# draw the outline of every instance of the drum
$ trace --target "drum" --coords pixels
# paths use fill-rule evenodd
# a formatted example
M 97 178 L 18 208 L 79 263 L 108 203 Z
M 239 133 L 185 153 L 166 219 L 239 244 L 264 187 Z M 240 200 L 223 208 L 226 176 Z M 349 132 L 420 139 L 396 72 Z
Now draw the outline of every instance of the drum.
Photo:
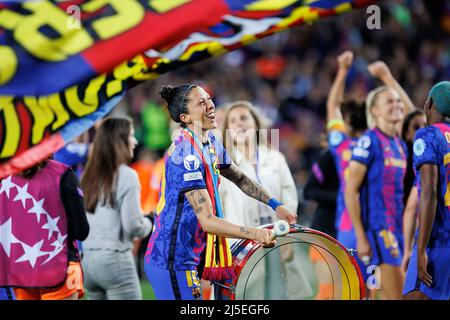
M 290 233 L 285 236 L 278 238 L 277 245 L 272 248 L 263 248 L 259 243 L 249 240 L 239 240 L 232 245 L 233 265 L 236 275 L 235 279 L 222 283 L 213 283 L 215 300 L 308 300 L 319 299 L 342 300 L 359 300 L 365 297 L 365 287 L 361 272 L 356 261 L 351 252 L 336 240 L 324 233 L 298 225 L 291 225 Z M 272 225 L 263 226 L 270 229 Z

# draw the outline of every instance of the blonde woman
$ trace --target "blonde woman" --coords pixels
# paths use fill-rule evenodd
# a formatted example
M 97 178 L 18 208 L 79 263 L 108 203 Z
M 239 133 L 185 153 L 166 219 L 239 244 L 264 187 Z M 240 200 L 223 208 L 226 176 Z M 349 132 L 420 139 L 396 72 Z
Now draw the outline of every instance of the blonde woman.
M 249 101 L 236 101 L 226 106 L 222 133 L 224 142 L 230 156 L 242 172 L 262 186 L 283 203 L 290 212 L 296 212 L 298 204 L 297 192 L 291 172 L 284 157 L 278 150 L 270 148 L 267 143 L 269 121 L 263 118 L 254 106 Z M 270 209 L 251 198 L 246 196 L 230 181 L 223 179 L 220 189 L 224 212 L 224 218 L 229 221 L 249 227 L 258 226 L 273 223 L 275 218 Z M 264 288 L 269 290 L 264 290 L 264 299 L 282 298 L 288 289 L 287 283 L 278 278 L 285 266 L 279 262 L 293 259 L 293 246 L 282 246 L 280 251 L 281 257 L 276 255 L 277 250 L 272 252 L 265 261 L 265 269 L 272 272 L 265 272 L 265 283 Z
M 387 86 L 376 88 L 370 95 L 369 110 L 375 122 L 375 127 L 360 137 L 352 153 L 352 158 L 349 165 L 349 179 L 346 186 L 345 195 L 346 206 L 351 218 L 357 241 L 358 256 L 368 265 L 377 266 L 381 276 L 381 281 L 376 282 L 386 299 L 401 299 L 403 276 L 400 266 L 402 259 L 402 247 L 403 181 L 406 169 L 406 146 L 397 133 L 397 127 L 404 119 L 404 105 L 397 91 Z
M 228 105 L 224 118 L 224 123 L 222 133 L 225 145 L 232 159 L 246 175 L 256 181 L 283 203 L 290 212 L 296 212 L 298 204 L 297 193 L 293 178 L 283 155 L 278 151 L 267 146 L 268 127 L 269 121 L 261 116 L 249 101 L 237 101 Z M 274 216 L 269 208 L 239 192 L 238 188 L 225 179 L 220 189 L 224 210 L 224 218 L 246 226 L 257 226 L 274 222 Z

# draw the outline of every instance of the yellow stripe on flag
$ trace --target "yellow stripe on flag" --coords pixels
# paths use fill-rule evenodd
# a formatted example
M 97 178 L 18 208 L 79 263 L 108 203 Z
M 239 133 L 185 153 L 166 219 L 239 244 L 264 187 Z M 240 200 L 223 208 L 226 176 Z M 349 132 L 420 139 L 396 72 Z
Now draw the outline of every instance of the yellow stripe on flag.
M 279 0 L 275 1 L 271 0 L 259 0 L 261 1 L 256 1 L 245 8 L 248 11 L 259 11 L 274 10 L 278 10 L 283 9 L 297 2 L 296 0 Z
M 335 7 L 335 11 L 339 14 L 344 13 L 351 10 L 352 8 L 351 4 L 349 3 L 343 3 Z
M 318 12 L 313 10 L 312 11 L 310 7 L 300 7 L 298 8 L 293 10 L 289 17 L 286 18 L 281 21 L 277 24 L 277 27 L 281 28 L 285 28 L 289 26 L 293 23 L 297 21 L 302 18 L 306 22 L 311 22 L 315 20 L 319 19 L 319 14 Z

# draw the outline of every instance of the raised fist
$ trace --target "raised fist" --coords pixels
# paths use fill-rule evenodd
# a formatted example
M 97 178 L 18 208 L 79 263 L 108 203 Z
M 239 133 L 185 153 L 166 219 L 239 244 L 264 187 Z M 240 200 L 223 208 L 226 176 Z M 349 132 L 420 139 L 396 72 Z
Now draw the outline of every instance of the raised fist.
M 382 79 L 386 77 L 391 75 L 390 71 L 387 65 L 382 61 L 377 61 L 368 65 L 368 70 L 372 76 Z
M 353 52 L 348 50 L 340 54 L 337 58 L 337 60 L 339 68 L 349 69 L 352 63 L 353 59 Z

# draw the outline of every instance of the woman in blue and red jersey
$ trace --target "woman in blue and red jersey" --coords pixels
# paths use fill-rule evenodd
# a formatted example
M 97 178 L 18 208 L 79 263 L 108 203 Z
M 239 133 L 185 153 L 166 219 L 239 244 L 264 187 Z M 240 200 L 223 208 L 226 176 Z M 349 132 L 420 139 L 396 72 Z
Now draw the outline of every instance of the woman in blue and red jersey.
M 408 268 L 403 292 L 406 299 L 431 299 L 450 300 L 450 192 L 449 188 L 450 176 L 449 156 L 450 152 L 450 81 L 444 81 L 437 84 L 431 89 L 425 105 L 428 127 L 418 130 L 416 134 L 413 149 L 413 162 L 419 182 L 419 226 L 414 247 Z
M 201 295 L 199 275 L 205 280 L 218 281 L 229 279 L 234 276 L 231 253 L 225 237 L 250 239 L 255 240 L 264 245 L 274 245 L 269 230 L 240 226 L 222 219 L 221 201 L 218 190 L 219 178 L 221 174 L 234 183 L 249 196 L 271 206 L 279 218 L 292 223 L 296 223 L 296 215 L 291 213 L 261 187 L 242 173 L 236 164 L 232 162 L 223 146 L 209 130 L 216 128 L 215 107 L 209 94 L 201 87 L 187 84 L 176 87 L 163 87 L 161 94 L 168 104 L 169 113 L 174 121 L 181 124 L 181 133 L 168 150 L 164 168 L 161 190 L 161 196 L 156 210 L 155 229 L 150 239 L 145 259 L 145 271 L 155 293 L 157 299 L 199 299 Z
M 356 248 L 356 239 L 353 230 L 350 217 L 345 205 L 344 195 L 346 183 L 349 177 L 348 172 L 348 165 L 351 159 L 352 150 L 356 145 L 358 138 L 363 134 L 367 127 L 364 105 L 356 102 L 352 100 L 348 101 L 344 101 L 344 96 L 345 80 L 353 60 L 353 52 L 349 51 L 345 51 L 337 57 L 338 70 L 329 94 L 327 101 L 327 121 L 328 140 L 329 148 L 334 159 L 335 164 L 339 177 L 339 189 L 336 201 L 336 208 L 335 227 L 337 231 L 337 240 L 348 248 Z M 364 277 L 366 274 L 364 264 L 356 257 L 361 269 Z
M 403 189 L 403 183 L 406 167 L 406 147 L 403 141 L 398 137 L 397 130 L 398 125 L 404 118 L 404 105 L 397 91 L 387 86 L 382 86 L 369 93 L 367 101 L 367 107 L 375 121 L 375 127 L 361 136 L 353 150 L 352 159 L 349 165 L 349 174 L 351 178 L 347 182 L 345 197 L 346 206 L 351 218 L 357 241 L 358 256 L 368 265 L 379 266 L 380 275 L 383 282 L 377 281 L 374 288 L 381 289 L 385 299 L 401 299 L 401 293 L 403 278 L 400 266 L 402 259 L 401 243 L 402 239 Z

